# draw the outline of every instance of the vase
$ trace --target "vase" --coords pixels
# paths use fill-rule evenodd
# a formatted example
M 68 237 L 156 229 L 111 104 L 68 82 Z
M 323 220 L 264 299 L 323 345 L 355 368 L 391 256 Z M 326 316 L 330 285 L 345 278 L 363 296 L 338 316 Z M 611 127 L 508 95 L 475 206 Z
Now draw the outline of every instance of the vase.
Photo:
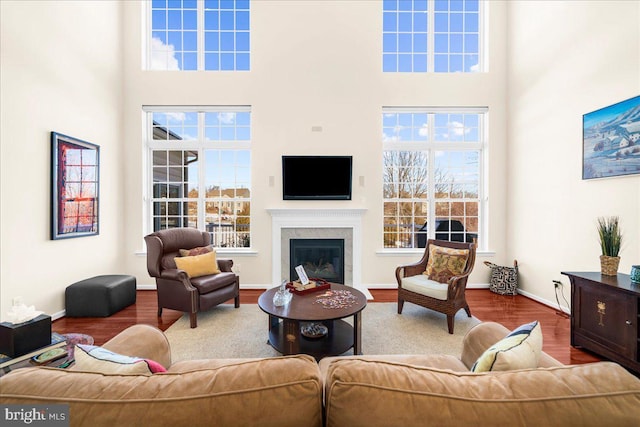
M 630 275 L 630 279 L 632 282 L 640 284 L 640 265 L 633 265 L 631 269 Z
M 284 306 L 288 304 L 292 299 L 293 295 L 286 287 L 286 280 L 283 280 L 283 282 L 275 293 L 273 297 L 273 305 L 279 307 Z
M 602 255 L 600 256 L 601 268 L 601 275 L 616 276 L 617 274 L 618 268 L 620 260 L 619 256 L 614 257 Z

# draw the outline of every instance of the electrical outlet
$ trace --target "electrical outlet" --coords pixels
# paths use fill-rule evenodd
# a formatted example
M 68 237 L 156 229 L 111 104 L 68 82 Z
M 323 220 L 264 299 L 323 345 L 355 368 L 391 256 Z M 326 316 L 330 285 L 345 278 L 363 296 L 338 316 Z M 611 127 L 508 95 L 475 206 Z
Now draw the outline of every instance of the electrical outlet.
M 232 270 L 236 273 L 240 273 L 241 271 L 241 264 L 239 263 L 234 263 Z
M 561 281 L 556 280 L 552 280 L 553 283 L 555 288 L 558 289 L 556 288 L 561 288 L 563 285 Z

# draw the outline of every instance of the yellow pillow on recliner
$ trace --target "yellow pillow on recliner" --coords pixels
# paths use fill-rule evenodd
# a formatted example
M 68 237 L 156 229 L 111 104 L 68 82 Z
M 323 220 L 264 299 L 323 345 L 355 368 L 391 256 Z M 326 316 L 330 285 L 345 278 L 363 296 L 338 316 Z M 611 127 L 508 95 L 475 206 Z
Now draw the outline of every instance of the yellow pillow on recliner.
M 206 275 L 217 274 L 221 272 L 218 267 L 215 250 L 201 255 L 174 258 L 177 268 L 186 272 L 190 278 L 200 277 Z

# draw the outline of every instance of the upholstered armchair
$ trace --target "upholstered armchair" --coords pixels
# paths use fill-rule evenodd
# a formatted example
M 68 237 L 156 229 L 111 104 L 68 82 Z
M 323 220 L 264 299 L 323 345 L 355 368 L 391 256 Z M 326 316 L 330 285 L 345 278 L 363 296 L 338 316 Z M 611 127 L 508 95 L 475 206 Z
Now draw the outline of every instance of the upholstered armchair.
M 406 301 L 443 313 L 447 316 L 448 333 L 453 334 L 454 328 L 454 316 L 460 309 L 464 309 L 470 318 L 471 313 L 465 297 L 466 286 L 468 277 L 474 267 L 476 252 L 475 244 L 435 240 L 431 239 L 427 243 L 422 259 L 416 263 L 397 267 L 395 274 L 398 285 L 398 314 L 402 313 L 403 306 Z
M 161 316 L 163 308 L 189 312 L 191 329 L 197 327 L 197 313 L 208 309 L 234 298 L 235 307 L 239 308 L 239 278 L 231 269 L 233 261 L 229 259 L 216 259 L 217 266 L 205 266 L 205 272 L 210 274 L 192 273 L 193 278 L 184 270 L 177 268 L 175 258 L 181 256 L 180 250 L 207 256 L 206 260 L 214 264 L 215 254 L 205 249 L 210 243 L 210 234 L 192 228 L 175 228 L 158 231 L 145 236 L 147 248 L 147 268 L 150 275 L 156 279 L 158 303 L 158 316 Z M 180 262 L 195 259 L 196 256 L 180 259 Z M 202 265 L 202 260 L 197 261 Z

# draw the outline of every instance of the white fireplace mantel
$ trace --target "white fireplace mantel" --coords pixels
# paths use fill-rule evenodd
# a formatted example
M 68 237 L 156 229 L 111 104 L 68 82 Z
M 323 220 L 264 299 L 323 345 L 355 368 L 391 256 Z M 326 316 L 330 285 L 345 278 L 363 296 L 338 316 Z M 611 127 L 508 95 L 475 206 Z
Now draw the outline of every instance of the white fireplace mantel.
M 282 248 L 281 237 L 283 228 L 348 228 L 352 230 L 353 240 L 352 252 L 353 256 L 353 286 L 361 286 L 362 258 L 362 216 L 366 213 L 366 209 L 286 209 L 279 208 L 266 210 L 272 216 L 272 282 L 274 286 L 279 284 L 283 276 L 281 264 Z

